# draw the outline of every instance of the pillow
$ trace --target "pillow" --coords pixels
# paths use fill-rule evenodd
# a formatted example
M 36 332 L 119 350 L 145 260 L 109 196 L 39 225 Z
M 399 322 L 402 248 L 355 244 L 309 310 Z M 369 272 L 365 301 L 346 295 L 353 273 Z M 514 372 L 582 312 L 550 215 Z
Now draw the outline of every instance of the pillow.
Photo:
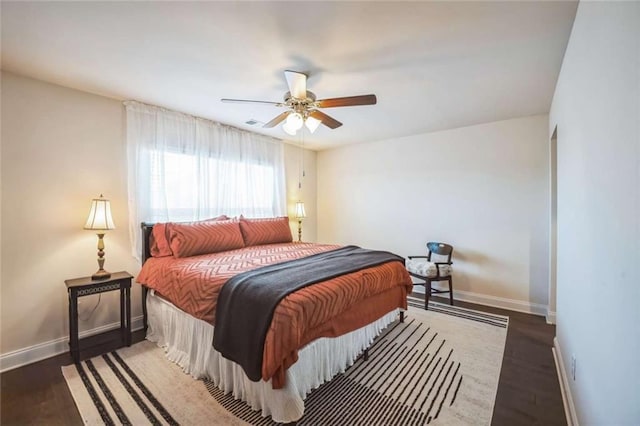
M 169 237 L 170 247 L 174 256 L 179 258 L 224 251 L 236 249 L 244 247 L 244 243 L 238 220 L 219 220 L 217 221 L 207 221 L 191 223 L 172 223 L 169 228 Z
M 150 238 L 150 253 L 152 257 L 164 257 L 173 255 L 169 241 L 169 230 L 171 223 L 160 223 L 154 224 Z M 199 222 L 229 220 L 229 217 L 225 215 L 220 215 L 220 216 L 202 221 Z M 198 222 L 190 222 L 193 223 L 200 223 Z
M 438 276 L 438 271 L 440 271 L 440 277 L 446 277 L 452 274 L 452 265 L 439 265 L 439 267 L 433 262 L 428 261 L 425 259 L 406 259 L 406 269 L 410 272 L 423 276 L 430 278 L 434 278 Z
M 240 226 L 245 245 L 248 246 L 277 243 L 284 243 L 292 241 L 292 236 L 289 224 L 289 220 L 287 216 L 283 217 L 258 219 L 250 219 L 240 218 Z
M 169 244 L 168 231 L 168 227 L 169 223 L 158 223 L 153 226 L 151 235 L 150 236 L 150 253 L 152 257 L 164 257 L 173 255 Z

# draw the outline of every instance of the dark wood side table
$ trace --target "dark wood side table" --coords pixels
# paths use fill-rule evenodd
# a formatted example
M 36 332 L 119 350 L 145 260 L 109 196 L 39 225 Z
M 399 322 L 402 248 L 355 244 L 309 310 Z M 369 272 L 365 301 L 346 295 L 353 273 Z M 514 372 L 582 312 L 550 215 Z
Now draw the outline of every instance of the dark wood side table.
M 106 292 L 116 290 L 120 290 L 120 322 L 121 340 L 124 346 L 131 346 L 131 305 L 130 294 L 131 284 L 133 276 L 125 271 L 113 273 L 108 279 L 94 280 L 89 276 L 85 277 L 65 280 L 69 299 L 69 333 L 70 337 L 69 344 L 72 357 L 75 363 L 79 362 L 80 349 L 79 345 L 78 326 L 78 297 Z

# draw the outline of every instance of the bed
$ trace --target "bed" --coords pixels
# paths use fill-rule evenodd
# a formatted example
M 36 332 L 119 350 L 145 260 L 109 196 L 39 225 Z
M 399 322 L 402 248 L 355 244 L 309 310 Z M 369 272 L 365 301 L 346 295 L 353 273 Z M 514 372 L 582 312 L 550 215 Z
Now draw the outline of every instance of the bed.
M 152 244 L 158 245 L 154 237 L 167 230 L 143 223 L 143 267 L 137 279 L 142 284 L 144 321 L 148 339 L 165 348 L 168 357 L 195 378 L 208 377 L 221 389 L 278 422 L 296 422 L 304 413 L 304 399 L 308 393 L 351 365 L 381 331 L 398 317 L 398 312 L 406 308 L 406 296 L 411 290 L 411 281 L 401 261 L 390 261 L 330 278 L 297 290 L 283 298 L 276 307 L 265 337 L 261 362 L 261 380 L 250 380 L 245 367 L 224 357 L 213 346 L 216 317 L 218 298 L 224 285 L 242 274 L 267 269 L 269 265 L 286 265 L 339 251 L 339 246 L 291 242 L 287 218 L 280 218 L 280 222 L 287 225 L 288 238 L 255 240 L 245 233 L 242 246 L 231 244 L 229 249 L 212 253 L 188 252 L 189 256 L 152 256 Z M 222 327 L 224 318 L 217 317 Z

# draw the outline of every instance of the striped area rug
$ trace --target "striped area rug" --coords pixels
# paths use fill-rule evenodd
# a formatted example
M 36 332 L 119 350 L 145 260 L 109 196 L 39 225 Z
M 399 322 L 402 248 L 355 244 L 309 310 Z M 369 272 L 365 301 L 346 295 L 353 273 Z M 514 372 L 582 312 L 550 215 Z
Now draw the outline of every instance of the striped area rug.
M 370 348 L 368 361 L 359 360 L 349 369 L 310 393 L 305 400 L 305 414 L 297 425 L 473 425 L 490 424 L 504 349 L 509 318 L 432 302 L 426 312 L 420 299 L 410 298 L 404 324 L 397 321 L 384 330 Z M 78 365 L 63 367 L 63 372 L 83 420 L 88 424 L 240 424 L 271 425 L 275 423 L 219 390 L 210 381 L 193 379 L 164 357 L 163 350 L 147 341 L 86 361 Z

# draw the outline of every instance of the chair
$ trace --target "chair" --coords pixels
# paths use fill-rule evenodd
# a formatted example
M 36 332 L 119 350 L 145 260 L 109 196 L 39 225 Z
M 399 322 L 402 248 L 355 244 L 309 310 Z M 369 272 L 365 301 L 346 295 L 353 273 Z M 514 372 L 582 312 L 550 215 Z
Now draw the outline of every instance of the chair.
M 453 250 L 452 246 L 444 243 L 434 242 L 427 242 L 427 256 L 408 256 L 406 263 L 407 270 L 411 276 L 424 281 L 424 283 L 415 283 L 425 286 L 425 310 L 428 309 L 428 302 L 432 294 L 449 293 L 450 304 L 454 306 L 452 287 L 452 264 L 451 260 Z M 439 281 L 448 281 L 449 289 L 445 290 L 433 289 L 431 283 Z M 432 262 L 432 255 L 437 255 L 442 257 L 446 257 L 446 261 L 436 261 L 436 257 Z

